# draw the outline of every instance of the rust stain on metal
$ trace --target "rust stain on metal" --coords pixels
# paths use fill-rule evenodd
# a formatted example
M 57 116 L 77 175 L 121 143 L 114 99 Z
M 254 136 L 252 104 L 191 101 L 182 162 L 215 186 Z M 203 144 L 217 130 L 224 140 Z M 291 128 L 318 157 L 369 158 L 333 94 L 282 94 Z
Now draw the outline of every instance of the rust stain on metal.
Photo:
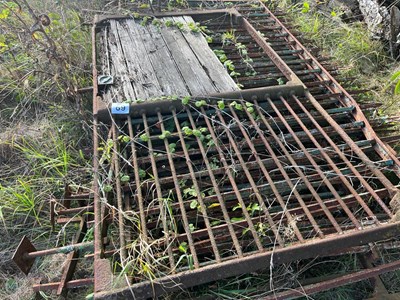
M 378 137 L 359 106 L 348 92 L 333 77 L 335 69 L 329 67 L 326 59 L 308 51 L 274 14 L 261 1 L 258 5 L 242 4 L 235 9 L 165 13 L 155 14 L 165 20 L 188 20 L 182 15 L 190 15 L 194 21 L 204 22 L 215 37 L 208 46 L 200 39 L 191 42 L 216 52 L 222 51 L 241 73 L 235 77 L 242 90 L 229 86 L 225 71 L 219 74 L 228 84 L 217 88 L 201 61 L 189 66 L 183 62 L 197 56 L 194 46 L 169 63 L 181 72 L 203 73 L 204 87 L 211 83 L 212 89 L 186 97 L 168 95 L 145 99 L 136 99 L 139 92 L 149 95 L 165 90 L 153 88 L 168 77 L 165 69 L 176 44 L 186 48 L 187 33 L 165 28 L 157 30 L 148 25 L 141 27 L 121 16 L 104 16 L 95 18 L 92 34 L 93 52 L 93 166 L 94 174 L 93 193 L 87 194 L 87 201 L 71 208 L 72 200 L 56 211 L 53 201 L 51 218 L 64 223 L 79 220 L 89 211 L 94 214 L 83 226 L 94 227 L 94 253 L 84 257 L 94 259 L 94 279 L 71 281 L 73 268 L 66 270 L 61 282 L 37 286 L 36 289 L 59 289 L 78 286 L 94 281 L 95 299 L 157 297 L 169 292 L 302 259 L 351 252 L 364 252 L 370 243 L 392 238 L 400 233 L 397 216 L 400 179 L 400 163 L 392 149 Z M 145 82 L 141 86 L 125 73 L 133 71 L 126 68 L 135 58 L 126 53 L 132 45 L 154 57 L 160 56 L 165 64 L 160 68 L 153 64 L 155 75 L 136 74 Z M 400 263 L 389 263 L 305 287 L 311 293 L 372 277 L 400 267 Z M 38 251 L 26 240 L 17 251 L 16 262 L 27 274 L 32 264 L 31 257 L 55 253 L 61 249 Z M 98 73 L 112 76 L 115 83 L 100 90 L 97 85 Z M 112 287 L 113 275 L 123 275 L 129 285 L 118 289 Z M 128 114 L 114 115 L 110 112 L 115 104 L 122 105 Z M 230 44 L 220 36 L 227 32 L 238 33 Z M 188 80 L 181 92 L 185 95 L 197 86 Z M 169 53 L 157 46 L 156 39 L 168 41 Z M 282 298 L 295 295 L 301 290 L 294 290 L 278 296 Z M 140 31 L 146 44 L 138 44 L 135 37 Z M 245 48 L 246 52 L 236 52 L 238 45 Z M 171 80 L 170 84 L 178 89 L 182 86 Z M 128 105 L 112 101 L 133 101 Z M 243 53 L 251 59 L 243 63 Z M 158 82 L 150 81 L 155 76 Z
M 234 22 L 213 23 L 213 14 L 191 14 L 196 19 L 207 20 L 209 30 L 240 32 L 237 42 L 245 43 L 260 76 L 238 76 L 238 82 L 244 85 L 244 91 L 194 96 L 191 100 L 167 100 L 131 104 L 129 115 L 111 116 L 108 109 L 102 109 L 98 114 L 103 122 L 109 123 L 112 119 L 114 156 L 112 164 L 117 179 L 115 189 L 119 218 L 124 217 L 123 222 L 119 221 L 119 251 L 126 251 L 120 258 L 122 264 L 132 266 L 124 269 L 133 281 L 131 287 L 115 290 L 103 290 L 95 296 L 101 299 L 109 297 L 129 297 L 133 291 L 136 297 L 156 297 L 164 293 L 264 268 L 272 262 L 276 264 L 343 251 L 398 234 L 398 225 L 389 223 L 394 215 L 388 204 L 399 184 L 398 178 L 389 180 L 381 170 L 382 166 L 395 172 L 399 162 L 390 155 L 382 156 L 375 145 L 381 143 L 364 116 L 360 118 L 356 102 L 344 105 L 341 98 L 350 96 L 333 78 L 324 65 L 300 44 L 276 17 L 268 9 L 256 13 L 242 5 L 235 10 L 231 9 L 227 15 L 234 16 Z M 209 45 L 216 50 L 224 49 L 228 59 L 239 61 L 241 56 L 234 53 L 235 49 L 216 39 Z M 319 290 L 344 282 L 337 279 L 334 283 L 325 283 L 315 288 Z M 370 272 L 383 272 L 399 266 L 393 264 Z M 138 216 L 140 226 L 135 225 L 127 215 Z M 374 273 L 356 273 L 352 278 L 364 278 Z M 152 280 L 146 277 L 145 268 L 151 268 Z M 276 86 L 277 79 L 286 84 Z M 263 32 L 265 22 L 271 22 Z M 239 64 L 238 70 L 246 67 Z M 158 267 L 154 268 L 155 259 Z

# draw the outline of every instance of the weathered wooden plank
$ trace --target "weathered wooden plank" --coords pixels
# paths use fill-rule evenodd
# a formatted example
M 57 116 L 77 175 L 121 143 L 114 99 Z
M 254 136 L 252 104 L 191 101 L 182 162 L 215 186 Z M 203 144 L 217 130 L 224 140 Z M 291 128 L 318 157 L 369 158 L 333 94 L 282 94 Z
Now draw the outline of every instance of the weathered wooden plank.
M 191 95 L 185 83 L 185 81 L 178 69 L 158 28 L 153 25 L 148 25 L 146 26 L 137 26 L 137 28 L 141 37 L 147 52 L 147 54 L 153 67 L 155 75 L 159 82 L 161 89 L 162 95 L 173 95 L 184 96 Z
M 121 102 L 125 100 L 132 100 L 136 99 L 136 94 L 132 86 L 131 81 L 129 77 L 129 73 L 122 48 L 120 39 L 117 28 L 118 22 L 114 20 L 110 20 L 110 31 L 108 37 L 108 43 L 110 50 L 110 59 L 112 64 L 114 80 L 114 90 L 117 96 L 113 95 L 112 100 L 114 102 Z M 123 94 L 120 93 L 118 87 L 116 91 L 115 89 L 117 85 L 123 92 Z
M 219 60 L 210 48 L 204 36 L 200 33 L 195 33 L 187 31 L 181 31 L 188 44 L 197 58 L 205 72 L 206 72 L 215 86 L 218 92 L 224 92 L 237 90 L 239 89 L 234 81 L 230 76 L 227 71 Z M 195 23 L 191 16 L 183 16 L 183 21 L 187 25 L 191 23 Z M 177 21 L 179 19 L 173 18 Z
M 99 75 L 108 75 L 115 74 L 111 69 L 111 65 L 109 52 L 108 41 L 108 34 L 109 28 L 105 27 L 99 36 L 99 42 L 97 52 L 99 54 L 100 62 L 100 67 L 98 76 Z M 103 92 L 102 97 L 104 104 L 107 104 L 112 103 L 112 90 L 113 89 L 109 88 Z
M 152 98 L 160 95 L 161 91 L 161 88 L 157 79 L 154 73 L 153 67 L 148 57 L 148 54 L 144 45 L 143 37 L 140 34 L 137 28 L 142 25 L 136 23 L 135 20 L 128 19 L 123 22 L 120 22 L 118 27 L 122 45 L 126 59 L 132 83 L 138 98 L 145 99 Z
M 184 79 L 188 88 L 189 88 L 191 95 L 206 95 L 217 91 L 210 79 L 203 69 L 201 65 L 186 41 L 179 29 L 171 27 L 166 27 L 162 26 L 160 30 L 164 40 L 170 51 L 178 68 Z M 164 21 L 169 20 L 173 21 L 173 18 L 163 18 Z M 184 22 L 182 17 L 179 22 Z

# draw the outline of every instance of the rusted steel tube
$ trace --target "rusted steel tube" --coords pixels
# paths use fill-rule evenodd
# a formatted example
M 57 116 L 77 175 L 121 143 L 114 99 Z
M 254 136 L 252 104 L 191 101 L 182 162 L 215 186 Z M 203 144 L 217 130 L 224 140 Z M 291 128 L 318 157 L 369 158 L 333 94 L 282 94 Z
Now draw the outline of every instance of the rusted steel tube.
M 62 209 L 55 212 L 57 213 L 55 214 L 60 215 L 79 214 L 81 214 L 84 212 L 92 212 L 94 209 L 95 208 L 91 205 L 87 205 L 89 206 L 66 209 Z
M 277 166 L 278 166 L 279 170 L 284 177 L 286 181 L 292 189 L 293 193 L 296 197 L 296 198 L 318 235 L 323 239 L 324 235 L 309 210 L 307 206 L 303 201 L 301 196 L 296 189 L 296 185 L 293 184 L 289 177 L 287 173 L 284 169 L 280 161 L 277 159 L 275 154 L 269 143 L 264 136 L 263 132 L 259 129 L 253 117 L 249 114 L 250 119 L 252 123 L 256 128 L 268 151 L 274 159 Z M 263 114 L 257 101 L 255 99 L 254 103 L 256 107 L 257 111 L 261 118 L 263 122 L 267 127 L 269 131 L 282 150 L 283 150 L 286 156 L 289 157 L 289 154 L 285 147 L 280 140 Z
M 195 189 L 197 196 L 197 200 L 200 206 L 203 217 L 211 243 L 214 255 L 215 255 L 215 259 L 218 263 L 221 262 L 221 258 L 212 228 L 207 212 L 207 208 L 202 198 L 202 194 L 199 187 L 197 180 L 194 174 L 195 173 L 185 144 L 184 137 L 182 133 L 182 129 L 176 115 L 176 111 L 172 109 L 172 114 L 174 119 L 175 125 L 178 132 L 186 160 L 186 163 L 190 172 L 194 189 Z
M 384 273 L 390 272 L 396 270 L 400 268 L 400 261 L 394 261 L 394 262 L 382 265 L 375 267 L 352 273 L 332 279 L 317 283 L 300 287 L 302 288 L 292 289 L 289 291 L 276 294 L 260 299 L 267 300 L 278 300 L 293 299 L 307 295 L 311 295 L 319 292 L 349 284 L 357 282 L 374 277 L 378 276 Z
M 247 179 L 251 186 L 264 213 L 271 228 L 275 235 L 276 239 L 280 246 L 284 245 L 283 239 L 279 233 L 278 229 L 271 217 L 266 207 L 260 192 L 245 163 L 243 158 L 231 133 L 220 111 L 217 111 L 217 115 L 221 123 L 227 128 L 226 133 L 229 139 L 231 145 L 234 150 L 242 168 L 242 169 L 246 175 Z M 241 130 L 243 130 L 242 126 L 239 126 Z M 247 136 L 245 132 L 241 132 L 246 136 Z M 240 121 L 236 117 L 236 121 Z M 254 152 L 254 155 L 257 155 L 256 152 Z M 230 107 L 232 113 L 232 107 Z
M 211 168 L 207 154 L 201 141 L 199 137 L 196 137 L 197 142 L 205 164 L 207 169 L 208 174 L 212 183 L 214 190 L 222 211 L 223 215 L 225 221 L 232 239 L 236 252 L 239 257 L 243 256 L 242 250 L 233 227 L 226 207 L 225 202 L 222 197 L 221 192 L 218 185 L 212 169 Z M 198 130 L 196 125 L 191 114 L 188 114 L 189 120 L 193 130 Z
M 293 129 L 289 126 L 282 115 L 270 99 L 268 101 L 275 112 L 284 123 L 287 129 L 294 137 L 295 141 L 300 147 L 306 156 L 308 160 L 312 165 L 322 180 L 322 183 L 324 183 L 332 193 L 337 200 L 341 203 L 341 197 L 336 190 L 332 185 L 329 180 L 328 176 L 322 172 L 320 168 L 304 145 L 300 140 L 294 133 Z M 328 218 L 334 226 L 335 228 L 339 227 L 339 233 L 343 233 L 340 227 L 337 223 L 335 219 L 332 215 L 330 211 L 326 206 L 314 188 L 311 188 L 310 190 L 323 210 L 326 214 Z M 346 212 L 353 223 L 359 228 L 361 227 L 357 220 L 345 204 L 343 208 Z M 313 138 L 308 129 L 304 125 L 302 128 L 307 135 L 312 139 Z M 300 120 L 289 106 L 287 106 L 288 109 L 299 123 L 300 124 Z M 280 96 L 281 102 L 286 103 L 286 99 Z M 290 155 L 289 158 L 292 158 L 292 162 L 296 163 Z M 324 152 L 321 147 L 321 153 L 325 153 Z M 299 169 L 299 174 L 302 174 L 301 170 Z M 332 165 L 335 164 L 331 161 Z
M 342 101 L 343 105 L 346 106 L 352 105 L 356 107 L 354 114 L 355 119 L 359 121 L 363 121 L 365 123 L 365 127 L 363 130 L 368 140 L 369 139 L 376 139 L 379 146 L 376 146 L 376 149 L 383 159 L 389 157 L 394 161 L 396 166 L 397 166 L 395 171 L 399 176 L 400 172 L 400 161 L 387 147 L 379 138 L 377 138 L 372 127 L 352 96 L 338 83 L 334 77 L 330 75 L 327 71 L 321 64 L 298 40 L 284 25 L 277 17 L 273 15 L 266 5 L 260 1 L 260 5 L 263 6 L 265 11 L 270 14 L 271 18 L 275 20 L 277 24 L 281 26 L 283 31 L 288 34 L 287 41 L 294 41 L 296 48 L 303 50 L 303 53 L 301 58 L 308 58 L 312 59 L 312 64 L 321 69 L 323 76 L 321 76 L 321 80 L 329 80 L 331 85 L 327 86 L 332 89 L 342 93 L 346 100 L 347 101 Z M 386 187 L 390 190 L 392 190 L 392 186 L 390 184 Z M 389 183 L 388 182 L 384 182 L 385 186 Z M 384 153 L 380 150 L 383 149 Z M 390 191 L 393 193 L 396 191 Z
M 176 171 L 172 155 L 170 149 L 170 145 L 168 139 L 164 138 L 164 143 L 167 154 L 172 176 L 173 182 L 174 182 L 175 190 L 178 200 L 181 213 L 185 231 L 189 245 L 190 252 L 193 258 L 194 268 L 199 268 L 199 262 L 193 240 L 185 207 L 183 203 L 183 199 L 181 189 L 176 173 Z M 160 112 L 158 112 L 158 117 L 162 132 L 165 132 L 165 128 L 162 116 Z
M 376 167 L 369 159 L 366 155 L 357 145 L 346 133 L 342 131 L 338 123 L 333 119 L 310 93 L 306 92 L 307 97 L 311 103 L 315 106 L 318 111 L 329 123 L 339 134 L 344 141 L 351 147 L 354 152 L 376 176 L 393 196 L 396 190 L 393 185 L 380 170 L 379 171 Z M 388 215 L 390 217 L 394 216 L 385 204 L 373 190 L 372 188 L 371 193 L 382 208 Z M 367 184 L 368 189 L 368 184 L 362 176 L 360 179 L 363 183 L 363 184 Z
M 46 249 L 33 252 L 25 253 L 24 256 L 25 259 L 29 259 L 56 254 L 67 254 L 74 251 L 77 251 L 89 249 L 94 247 L 94 246 L 93 242 L 84 242 L 86 243 L 82 243 L 74 244 L 57 248 Z
M 304 242 L 303 237 L 297 226 L 294 218 L 289 212 L 287 208 L 287 202 L 286 205 L 274 182 L 266 169 L 264 164 L 260 158 L 249 137 L 246 131 L 241 126 L 241 131 L 254 155 L 258 164 L 267 180 L 284 213 L 288 220 L 288 222 L 293 228 L 297 237 L 300 242 Z M 232 114 L 238 123 L 241 124 L 239 119 L 237 115 L 234 110 L 230 107 Z M 269 215 L 269 211 L 266 211 L 266 214 Z M 283 214 L 281 219 L 283 220 Z M 248 115 L 250 114 L 246 111 Z
M 93 147 L 93 182 L 94 204 L 94 265 L 96 266 L 103 256 L 103 242 L 102 244 L 103 220 L 101 214 L 101 204 L 99 186 L 99 182 L 100 178 L 99 173 L 99 154 L 98 152 L 99 144 L 98 102 L 99 104 L 97 82 L 98 78 L 96 62 L 97 58 L 96 49 L 96 28 L 95 24 L 92 28 L 92 56 L 93 70 L 92 68 L 93 76 Z M 104 283 L 102 275 L 98 269 L 94 267 L 94 291 L 97 292 L 103 288 Z
M 118 141 L 117 126 L 114 121 L 112 124 L 113 150 L 112 158 L 114 166 L 114 176 L 116 187 L 117 198 L 118 218 L 118 223 L 120 243 L 120 253 L 121 263 L 123 267 L 125 266 L 127 257 L 126 241 L 125 236 L 125 222 L 123 213 L 124 209 L 122 196 L 122 192 L 120 176 L 120 167 L 118 147 Z
M 68 289 L 72 289 L 75 288 L 82 287 L 93 284 L 95 280 L 94 278 L 86 278 L 82 279 L 72 280 L 65 283 L 65 287 Z M 33 285 L 33 291 L 36 292 L 42 291 L 57 290 L 61 282 L 50 282 L 52 283 L 37 284 Z
M 158 170 L 157 165 L 154 158 L 154 151 L 151 139 L 147 140 L 148 145 L 149 155 L 151 159 L 151 165 L 155 182 L 156 188 L 157 198 L 160 208 L 160 212 L 161 220 L 165 237 L 164 245 L 167 250 L 170 265 L 170 269 L 174 272 L 176 267 L 171 247 L 170 242 L 170 231 L 168 227 L 167 221 L 167 217 L 163 208 L 165 204 L 163 201 L 163 196 L 161 186 L 159 182 Z M 150 137 L 150 132 L 146 115 L 144 112 L 142 115 L 143 123 L 145 130 L 146 135 Z
M 249 214 L 246 208 L 246 206 L 241 193 L 236 184 L 234 177 L 233 177 L 226 159 L 222 150 L 218 144 L 218 139 L 215 134 L 213 127 L 208 118 L 206 116 L 205 121 L 211 136 L 214 143 L 216 147 L 221 161 L 224 167 L 227 171 L 226 174 L 227 174 L 233 190 L 236 196 L 242 210 L 244 216 L 257 246 L 260 251 L 263 249 L 259 236 L 258 236 L 253 223 Z M 204 108 L 201 108 L 201 112 L 206 115 Z
M 135 145 L 133 128 L 132 124 L 132 120 L 130 116 L 127 117 L 128 125 L 128 131 L 129 133 L 132 156 L 132 165 L 133 165 L 136 189 L 136 195 L 139 208 L 140 221 L 141 225 L 141 234 L 143 235 L 143 239 L 147 244 L 148 236 L 146 222 L 144 202 L 142 192 L 140 185 L 140 181 L 139 168 L 137 154 L 136 145 Z

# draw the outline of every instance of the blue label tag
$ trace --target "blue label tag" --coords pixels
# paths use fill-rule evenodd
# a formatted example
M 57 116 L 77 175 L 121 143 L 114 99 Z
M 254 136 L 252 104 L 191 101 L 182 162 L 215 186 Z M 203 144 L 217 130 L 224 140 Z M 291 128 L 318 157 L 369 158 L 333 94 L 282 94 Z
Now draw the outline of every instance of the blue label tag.
M 130 107 L 129 103 L 113 103 L 111 109 L 111 113 L 114 114 L 129 114 L 130 108 Z

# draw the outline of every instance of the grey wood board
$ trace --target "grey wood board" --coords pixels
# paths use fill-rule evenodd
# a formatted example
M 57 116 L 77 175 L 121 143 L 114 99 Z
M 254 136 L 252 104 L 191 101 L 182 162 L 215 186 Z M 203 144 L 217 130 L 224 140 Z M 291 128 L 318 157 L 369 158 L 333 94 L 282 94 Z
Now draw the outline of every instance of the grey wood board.
M 225 68 L 216 56 L 212 51 L 207 42 L 204 36 L 200 33 L 195 33 L 188 31 L 181 31 L 188 44 L 196 56 L 201 65 L 204 70 L 208 75 L 215 86 L 218 92 L 223 92 L 239 90 L 239 89 L 234 81 L 230 76 Z M 183 16 L 183 20 L 187 25 L 194 22 L 193 18 L 188 16 Z M 177 21 L 179 19 L 173 18 Z
M 110 59 L 112 63 L 112 67 L 114 68 L 114 86 L 122 86 L 123 95 L 119 95 L 118 99 L 113 98 L 113 102 L 121 102 L 127 100 L 132 100 L 136 99 L 136 94 L 132 86 L 131 81 L 129 77 L 129 73 L 124 54 L 122 48 L 120 38 L 117 27 L 118 26 L 118 22 L 114 20 L 110 20 L 110 31 L 108 37 L 108 42 L 110 49 Z
M 190 91 L 191 95 L 206 95 L 211 93 L 218 92 L 208 76 L 203 69 L 197 58 L 183 36 L 179 29 L 172 27 L 165 27 L 161 26 L 160 30 L 165 42 L 173 56 L 175 62 Z M 180 18 L 174 19 L 181 22 L 185 22 L 181 16 Z M 163 18 L 163 20 L 174 20 L 171 18 Z
M 190 94 L 181 73 L 180 73 L 166 44 L 161 34 L 160 29 L 152 25 L 145 26 L 138 26 L 137 28 L 142 38 L 155 74 L 159 82 L 161 89 L 163 95 L 171 95 L 186 96 Z
M 108 27 L 105 27 L 101 34 L 100 34 L 98 47 L 99 51 L 98 50 L 100 61 L 100 67 L 101 67 L 100 71 L 97 75 L 111 75 L 115 73 L 111 71 L 111 65 L 109 52 L 108 41 Z M 112 92 L 113 88 L 114 87 L 110 86 L 103 91 L 102 97 L 102 101 L 106 104 L 112 103 Z
M 138 30 L 138 26 L 143 26 L 130 19 L 128 19 L 120 23 L 119 29 L 120 37 L 125 37 L 121 41 L 131 78 L 134 89 L 137 93 L 137 98 L 146 99 L 158 96 L 160 96 L 161 88 L 157 79 L 154 73 L 153 67 L 148 57 L 148 54 L 144 45 L 143 37 Z

